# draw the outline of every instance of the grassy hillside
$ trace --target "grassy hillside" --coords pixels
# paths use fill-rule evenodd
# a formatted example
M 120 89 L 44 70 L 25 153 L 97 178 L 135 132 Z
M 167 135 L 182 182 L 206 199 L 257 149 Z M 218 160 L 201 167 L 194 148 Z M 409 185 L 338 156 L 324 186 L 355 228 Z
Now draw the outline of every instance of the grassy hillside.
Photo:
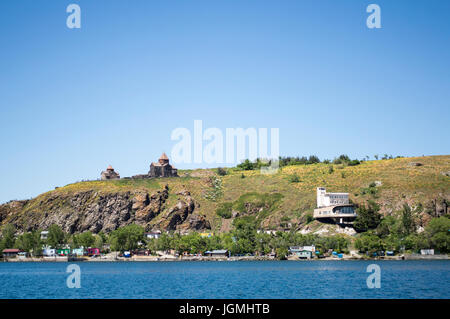
M 217 210 L 229 210 L 248 211 L 255 214 L 262 228 L 275 229 L 290 226 L 299 229 L 306 221 L 306 216 L 312 213 L 315 206 L 316 187 L 322 186 L 331 192 L 349 192 L 351 201 L 362 204 L 371 198 L 381 205 L 383 214 L 389 214 L 401 208 L 404 203 L 414 206 L 420 203 L 424 205 L 436 198 L 450 199 L 450 177 L 444 174 L 450 170 L 450 155 L 409 158 L 402 158 L 364 162 L 355 166 L 346 166 L 342 164 L 328 164 L 294 165 L 281 168 L 278 173 L 270 175 L 261 174 L 259 170 L 243 171 L 233 168 L 227 170 L 227 175 L 219 176 L 215 170 L 197 170 L 179 171 L 181 177 L 145 180 L 134 180 L 128 179 L 105 181 L 91 181 L 71 184 L 43 194 L 25 204 L 18 214 L 24 219 L 30 212 L 38 210 L 43 212 L 51 208 L 42 206 L 55 202 L 51 199 L 67 198 L 78 193 L 92 191 L 97 196 L 114 193 L 129 193 L 133 196 L 143 191 L 154 193 L 169 184 L 169 195 L 165 208 L 168 209 L 177 203 L 181 191 L 188 190 L 197 204 L 196 213 L 206 216 L 214 231 L 229 231 L 232 220 L 222 218 L 217 214 Z M 375 194 L 365 191 L 372 182 L 377 182 Z M 151 223 L 156 224 L 163 218 L 161 213 Z M 420 163 L 420 166 L 411 165 L 412 162 Z M 2 223 L 7 223 L 9 218 L 5 218 Z M 63 201 L 57 205 L 65 205 Z

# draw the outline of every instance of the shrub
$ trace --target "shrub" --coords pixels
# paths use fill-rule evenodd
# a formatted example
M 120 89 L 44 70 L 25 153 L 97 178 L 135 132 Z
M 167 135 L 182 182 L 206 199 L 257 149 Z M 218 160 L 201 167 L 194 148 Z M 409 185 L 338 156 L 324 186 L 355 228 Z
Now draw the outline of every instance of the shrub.
M 308 164 L 311 164 L 320 163 L 320 159 L 315 155 L 311 155 L 310 157 L 309 155 Z
M 211 201 L 215 201 L 223 195 L 223 191 L 222 182 L 221 178 L 220 178 L 216 176 L 212 176 L 209 178 L 209 182 L 212 186 L 212 189 L 211 189 L 204 194 L 204 198 L 209 200 Z
M 289 181 L 292 183 L 296 183 L 300 182 L 300 179 L 298 175 L 296 174 L 294 174 L 289 177 Z
M 250 161 L 251 160 L 246 159 L 245 161 L 240 164 L 237 165 L 237 169 L 238 168 L 242 170 L 251 170 L 255 169 L 255 164 Z
M 342 164 L 347 163 L 351 161 L 349 157 L 347 155 L 344 154 L 340 155 L 337 159 L 336 157 L 333 161 L 334 164 Z
M 223 168 L 219 167 L 217 170 L 218 175 L 223 176 L 227 175 L 227 170 Z
M 242 213 L 247 213 L 249 205 L 253 207 L 262 208 L 265 212 L 271 211 L 277 207 L 279 202 L 283 199 L 283 195 L 279 193 L 262 193 L 252 192 L 241 195 L 234 203 L 232 207 L 236 210 Z
M 285 247 L 278 247 L 280 248 L 276 248 L 276 258 L 279 260 L 286 260 L 289 253 L 288 249 Z
M 368 188 L 362 188 L 361 191 L 361 195 L 370 194 L 368 195 L 373 195 L 374 197 L 378 197 L 376 196 L 378 193 L 378 188 L 377 190 L 376 185 L 373 181 L 369 186 Z
M 221 203 L 216 210 L 216 214 L 221 217 L 227 219 L 231 218 L 232 216 L 232 209 L 233 203 L 229 202 L 225 202 L 227 203 Z
M 349 162 L 348 163 L 349 166 L 355 166 L 360 164 L 360 161 L 356 159 L 354 160 L 353 160 Z

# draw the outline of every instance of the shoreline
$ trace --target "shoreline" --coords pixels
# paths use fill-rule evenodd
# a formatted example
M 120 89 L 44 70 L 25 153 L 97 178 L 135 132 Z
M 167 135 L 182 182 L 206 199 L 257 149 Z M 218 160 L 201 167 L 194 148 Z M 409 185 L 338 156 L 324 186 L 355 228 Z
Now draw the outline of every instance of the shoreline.
M 295 262 L 334 261 L 389 261 L 428 260 L 450 260 L 449 255 L 427 255 L 405 254 L 407 255 L 393 256 L 388 256 L 372 258 L 345 257 L 343 258 L 328 257 L 322 258 L 302 259 L 296 258 L 289 258 L 285 260 L 281 260 L 271 257 L 265 257 L 261 256 L 257 257 L 248 256 L 244 257 L 181 257 L 143 256 L 136 256 L 128 258 L 119 257 L 115 258 L 79 258 L 57 257 L 44 257 L 36 258 L 32 257 L 26 258 L 21 258 L 1 259 L 0 262 L 47 262 L 51 263 L 68 262 L 85 262 L 89 263 L 93 262 L 97 263 L 106 262 L 181 262 L 191 261 L 193 262 L 204 261 L 219 261 L 223 262 L 246 261 L 288 261 Z

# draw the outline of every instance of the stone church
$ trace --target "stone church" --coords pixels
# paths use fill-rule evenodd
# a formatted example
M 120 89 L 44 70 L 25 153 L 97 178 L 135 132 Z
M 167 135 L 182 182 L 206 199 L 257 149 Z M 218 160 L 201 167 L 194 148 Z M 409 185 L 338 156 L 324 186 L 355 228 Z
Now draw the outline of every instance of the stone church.
M 156 177 L 177 177 L 177 169 L 173 167 L 173 166 L 169 164 L 169 159 L 165 153 L 163 153 L 159 159 L 157 163 L 152 162 L 150 166 L 150 170 L 148 174 L 149 178 Z
M 109 165 L 106 170 L 101 172 L 101 180 L 119 179 L 120 179 L 120 177 L 119 173 L 115 172 L 111 165 Z

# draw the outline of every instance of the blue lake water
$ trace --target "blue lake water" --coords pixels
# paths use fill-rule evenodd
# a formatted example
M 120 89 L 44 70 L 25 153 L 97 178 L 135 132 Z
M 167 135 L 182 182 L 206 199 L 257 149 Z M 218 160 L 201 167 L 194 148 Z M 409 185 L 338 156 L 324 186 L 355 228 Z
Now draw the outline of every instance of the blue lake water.
M 450 298 L 450 261 L 297 261 L 203 262 L 121 262 L 77 263 L 81 270 L 81 288 L 67 288 L 66 280 L 69 275 L 66 270 L 69 263 L 0 263 L 0 298 L 133 298 L 280 298 L 284 299 L 315 298 Z M 366 272 L 367 266 L 374 263 L 381 267 L 381 288 L 368 289 L 366 280 L 370 273 Z

